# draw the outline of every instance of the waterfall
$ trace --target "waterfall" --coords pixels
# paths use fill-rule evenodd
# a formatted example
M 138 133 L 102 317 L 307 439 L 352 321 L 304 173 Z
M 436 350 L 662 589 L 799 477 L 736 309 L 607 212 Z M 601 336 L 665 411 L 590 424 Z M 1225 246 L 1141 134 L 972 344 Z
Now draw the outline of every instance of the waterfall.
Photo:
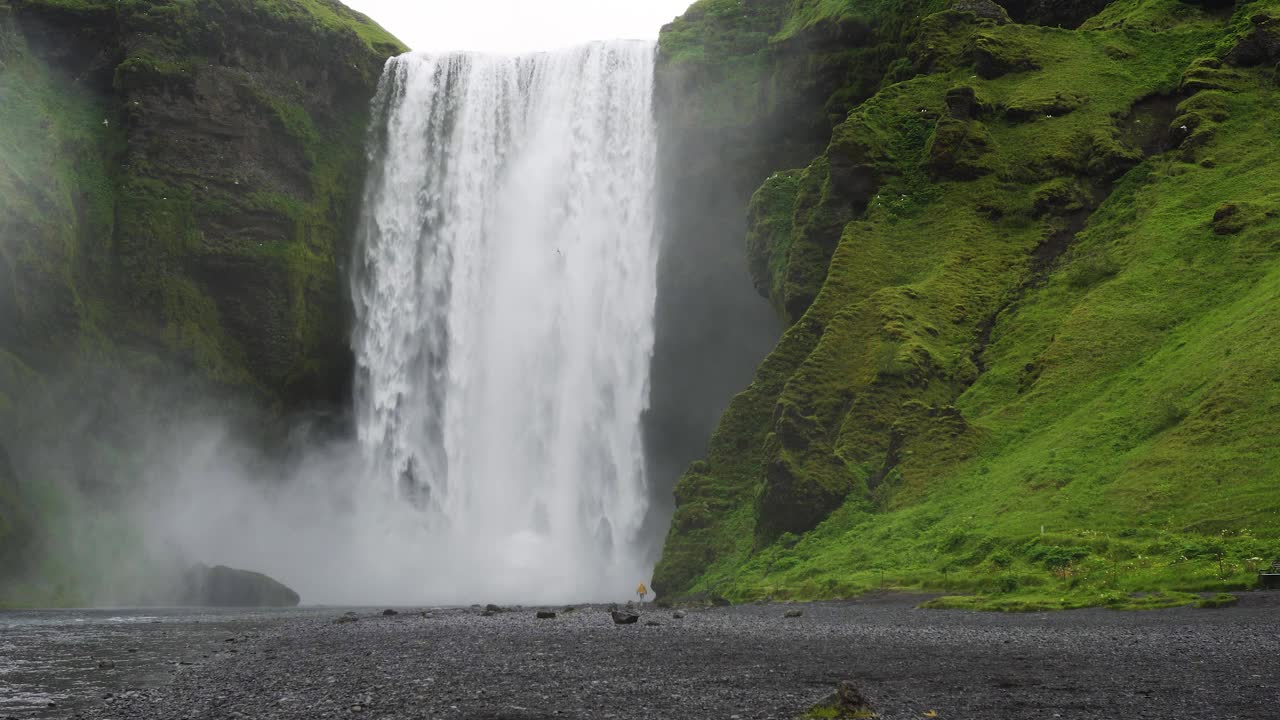
M 649 575 L 638 535 L 648 504 L 639 421 L 647 405 L 656 285 L 655 193 L 656 141 L 652 107 L 654 44 L 616 42 L 521 57 L 468 54 L 409 54 L 388 62 L 374 106 L 370 171 L 352 275 L 355 306 L 356 414 L 370 492 L 394 494 L 424 546 L 417 549 L 426 595 L 442 601 L 474 601 L 490 597 L 522 602 L 618 599 Z

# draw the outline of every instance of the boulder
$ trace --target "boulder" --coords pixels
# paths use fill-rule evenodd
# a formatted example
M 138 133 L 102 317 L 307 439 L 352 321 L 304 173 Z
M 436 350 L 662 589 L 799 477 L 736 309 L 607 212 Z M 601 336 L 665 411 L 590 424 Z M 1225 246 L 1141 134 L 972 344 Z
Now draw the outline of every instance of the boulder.
M 837 685 L 836 691 L 810 710 L 806 717 L 855 718 L 877 717 L 874 711 L 866 700 L 861 694 L 851 683 L 843 681 Z
M 637 623 L 640 617 L 638 613 L 627 610 L 611 610 L 610 614 L 615 624 L 622 625 L 628 625 Z
M 393 609 L 385 609 L 382 614 L 385 617 L 390 617 L 399 615 L 399 612 Z
M 299 595 L 288 587 L 264 574 L 221 566 L 209 567 L 199 563 L 187 571 L 184 576 L 179 605 L 205 607 L 296 607 L 300 601 Z

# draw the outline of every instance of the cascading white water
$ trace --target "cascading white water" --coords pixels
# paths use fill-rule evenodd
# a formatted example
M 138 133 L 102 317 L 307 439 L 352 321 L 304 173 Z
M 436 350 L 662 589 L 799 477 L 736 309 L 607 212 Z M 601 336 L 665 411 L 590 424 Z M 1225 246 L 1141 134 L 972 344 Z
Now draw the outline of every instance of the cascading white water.
M 622 598 L 649 573 L 637 536 L 648 505 L 639 422 L 647 404 L 657 269 L 654 211 L 656 144 L 652 106 L 654 46 L 650 43 L 616 42 L 523 57 L 409 54 L 389 61 L 375 105 L 374 138 L 362 229 L 353 275 L 358 427 L 373 492 L 395 492 L 412 511 L 410 526 L 424 538 L 419 557 L 424 596 L 443 602 L 499 598 L 522 602 Z

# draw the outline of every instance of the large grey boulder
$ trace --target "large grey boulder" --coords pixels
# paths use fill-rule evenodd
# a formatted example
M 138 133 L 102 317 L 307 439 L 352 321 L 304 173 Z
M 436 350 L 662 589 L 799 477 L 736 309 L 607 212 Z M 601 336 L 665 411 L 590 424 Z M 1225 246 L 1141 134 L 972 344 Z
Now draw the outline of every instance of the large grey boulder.
M 301 599 L 296 592 L 279 582 L 263 574 L 221 566 L 209 567 L 200 563 L 185 572 L 179 605 L 210 607 L 296 607 Z

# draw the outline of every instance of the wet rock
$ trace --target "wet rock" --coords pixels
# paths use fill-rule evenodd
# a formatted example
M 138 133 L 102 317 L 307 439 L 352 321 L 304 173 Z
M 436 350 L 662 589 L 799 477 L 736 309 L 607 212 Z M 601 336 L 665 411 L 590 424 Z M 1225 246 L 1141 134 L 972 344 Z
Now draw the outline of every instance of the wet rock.
M 803 611 L 798 609 L 794 609 L 786 612 L 785 615 L 786 618 L 799 618 L 803 616 Z
M 200 564 L 193 567 L 185 573 L 179 604 L 186 606 L 215 607 L 297 607 L 301 598 L 296 592 L 272 578 L 260 573 L 220 566 L 210 567 Z
M 557 619 L 557 613 L 550 611 L 538 611 L 535 616 L 539 619 Z
M 385 617 L 399 616 L 399 612 L 393 609 L 387 609 L 383 611 L 382 615 Z
M 622 625 L 636 624 L 640 617 L 638 613 L 627 610 L 611 610 L 610 614 L 615 624 Z

